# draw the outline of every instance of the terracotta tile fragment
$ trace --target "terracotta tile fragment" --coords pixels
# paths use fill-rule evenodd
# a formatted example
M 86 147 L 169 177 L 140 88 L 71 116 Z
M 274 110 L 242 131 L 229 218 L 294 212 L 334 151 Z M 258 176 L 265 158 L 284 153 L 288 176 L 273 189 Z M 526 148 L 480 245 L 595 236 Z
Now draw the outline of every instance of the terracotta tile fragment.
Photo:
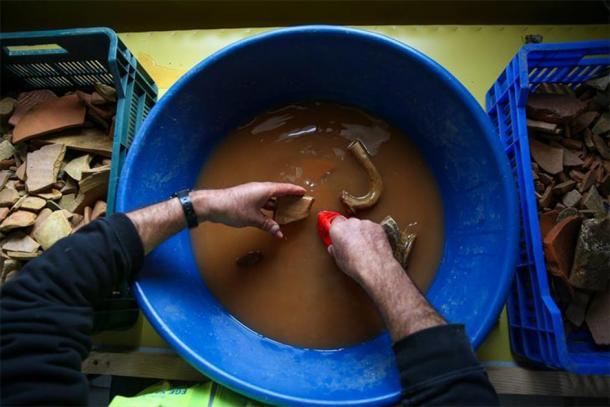
M 70 95 L 61 97 L 55 100 L 44 102 L 30 109 L 21 119 L 13 131 L 13 143 L 21 142 L 36 137 L 74 127 L 82 126 L 84 122 L 86 109 L 81 100 L 75 95 Z
M 556 123 L 550 123 L 542 121 L 530 119 L 527 119 L 527 127 L 529 131 L 533 130 L 551 134 L 560 134 L 560 129 Z
M 540 229 L 542 238 L 544 238 L 547 234 L 554 226 L 556 222 L 559 212 L 556 210 L 551 210 L 540 215 L 539 218 Z
M 553 193 L 556 195 L 563 195 L 570 191 L 576 187 L 576 182 L 572 180 L 568 180 L 556 185 L 552 188 Z
M 569 217 L 556 224 L 546 235 L 543 240 L 544 252 L 547 263 L 547 267 L 549 272 L 561 278 L 568 278 L 571 270 L 574 256 L 574 250 L 578 236 L 582 219 L 579 217 Z
M 580 159 L 577 154 L 568 149 L 564 149 L 563 159 L 563 163 L 565 167 L 571 167 L 580 166 L 584 164 L 583 160 Z
M 549 94 L 538 94 L 534 93 L 529 95 L 526 106 L 527 116 L 533 119 L 554 123 L 566 123 L 573 119 L 585 111 L 587 104 L 575 97 L 567 95 Z
M 87 152 L 100 155 L 104 157 L 111 157 L 113 144 L 113 140 L 110 138 L 103 132 L 97 128 L 86 128 L 88 129 L 69 130 L 59 133 L 56 135 L 44 137 L 36 140 L 37 142 L 46 144 L 48 143 L 61 144 L 65 145 L 68 149 Z
M 553 175 L 560 173 L 563 169 L 563 156 L 564 150 L 561 148 L 555 148 L 534 139 L 530 139 L 530 149 L 532 157 L 543 170 Z
M 562 203 L 567 207 L 572 207 L 576 206 L 580 203 L 582 196 L 575 188 L 574 190 L 570 191 L 564 195 L 562 199 Z
M 314 198 L 310 196 L 295 197 L 289 196 L 278 198 L 274 215 L 276 222 L 281 225 L 293 222 L 307 218 L 309 216 L 314 200 Z
M 9 215 L 6 219 L 4 219 L 0 225 L 0 232 L 5 232 L 13 229 L 27 227 L 33 225 L 36 219 L 37 215 L 31 212 L 19 210 Z
M 562 138 L 562 140 L 560 141 L 562 145 L 568 148 L 577 150 L 581 150 L 583 146 L 583 142 L 581 140 L 568 138 Z
M 14 112 L 9 120 L 9 125 L 16 126 L 23 117 L 30 109 L 39 104 L 45 102 L 57 99 L 57 95 L 50 90 L 46 89 L 42 89 L 40 90 L 35 90 L 27 92 L 23 92 L 18 95 L 17 101 Z
M 594 135 L 601 135 L 610 132 L 610 113 L 606 112 L 604 112 L 595 123 L 591 130 Z
M 595 182 L 596 174 L 594 170 L 589 170 L 584 176 L 578 188 L 579 192 L 583 193 L 583 192 L 588 190 Z
M 577 134 L 584 130 L 584 129 L 589 127 L 597 118 L 600 115 L 596 112 L 586 111 L 588 112 L 583 113 L 576 118 L 570 123 L 573 134 Z
M 26 174 L 27 178 L 26 184 L 30 193 L 34 193 L 42 190 L 50 186 L 56 182 L 60 167 L 65 153 L 66 147 L 60 144 L 53 144 L 42 147 L 34 152 L 28 153 Z

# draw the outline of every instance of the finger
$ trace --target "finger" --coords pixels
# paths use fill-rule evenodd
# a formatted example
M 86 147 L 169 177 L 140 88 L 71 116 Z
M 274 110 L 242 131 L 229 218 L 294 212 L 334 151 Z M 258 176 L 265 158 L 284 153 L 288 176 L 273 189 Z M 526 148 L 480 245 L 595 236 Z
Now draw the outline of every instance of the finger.
M 283 233 L 281 231 L 279 224 L 272 219 L 262 214 L 260 214 L 258 225 L 259 228 L 267 232 L 280 239 L 284 238 L 283 237 Z
M 336 225 L 344 222 L 347 221 L 347 218 L 341 215 L 339 215 L 332 219 L 330 229 L 332 230 L 333 225 Z
M 343 216 L 336 216 L 332 221 L 329 229 L 329 233 L 331 240 L 335 240 L 337 238 L 341 228 L 337 228 L 336 226 L 341 224 L 347 221 L 347 220 L 348 219 Z
M 272 191 L 271 196 L 278 197 L 290 195 L 303 195 L 306 193 L 306 189 L 300 186 L 294 184 L 286 183 L 272 183 L 271 186 Z

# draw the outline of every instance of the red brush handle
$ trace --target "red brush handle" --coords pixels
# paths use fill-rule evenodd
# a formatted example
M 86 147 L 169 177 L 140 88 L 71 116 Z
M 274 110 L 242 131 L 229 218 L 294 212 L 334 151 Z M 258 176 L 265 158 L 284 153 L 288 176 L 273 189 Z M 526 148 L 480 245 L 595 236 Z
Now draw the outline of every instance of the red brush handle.
M 322 240 L 323 244 L 327 247 L 331 245 L 332 243 L 329 233 L 332 221 L 338 216 L 342 216 L 342 214 L 338 212 L 332 211 L 319 211 L 317 219 L 317 226 L 319 235 Z

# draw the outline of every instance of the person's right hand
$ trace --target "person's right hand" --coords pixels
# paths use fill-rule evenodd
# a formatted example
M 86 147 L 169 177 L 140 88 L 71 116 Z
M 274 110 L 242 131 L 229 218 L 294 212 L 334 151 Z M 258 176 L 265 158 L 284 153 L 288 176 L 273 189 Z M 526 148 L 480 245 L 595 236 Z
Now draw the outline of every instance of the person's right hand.
M 330 232 L 332 244 L 329 248 L 329 252 L 334 258 L 339 268 L 359 283 L 375 303 L 394 342 L 406 336 L 418 331 L 446 323 L 443 319 L 430 305 L 393 256 L 389 241 L 381 225 L 369 221 L 352 218 L 336 217 L 331 225 Z
M 393 255 L 389 241 L 381 225 L 368 220 L 361 220 L 354 218 L 347 219 L 341 216 L 334 219 L 331 225 L 330 234 L 332 245 L 328 247 L 328 251 L 334 258 L 339 268 L 366 289 L 377 286 L 387 275 L 387 270 L 396 268 L 397 263 Z

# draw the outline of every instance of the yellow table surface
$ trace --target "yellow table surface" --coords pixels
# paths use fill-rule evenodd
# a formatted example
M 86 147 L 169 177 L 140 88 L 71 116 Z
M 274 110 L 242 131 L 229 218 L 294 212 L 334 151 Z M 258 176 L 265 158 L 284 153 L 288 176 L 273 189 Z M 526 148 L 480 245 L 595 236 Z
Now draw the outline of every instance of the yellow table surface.
M 542 34 L 545 42 L 560 42 L 610 38 L 610 26 L 376 26 L 357 27 L 390 36 L 424 53 L 448 69 L 472 94 L 484 107 L 485 93 L 523 43 L 524 36 L 528 34 Z M 154 32 L 128 33 L 119 34 L 122 39 L 157 83 L 161 95 L 181 76 L 197 63 L 221 48 L 241 39 L 270 29 L 224 29 Z M 94 343 L 98 345 L 163 348 L 168 347 L 142 315 L 136 325 L 127 331 L 103 333 L 94 337 Z M 512 361 L 509 344 L 506 311 L 503 311 L 497 324 L 478 351 L 478 356 L 484 361 Z

